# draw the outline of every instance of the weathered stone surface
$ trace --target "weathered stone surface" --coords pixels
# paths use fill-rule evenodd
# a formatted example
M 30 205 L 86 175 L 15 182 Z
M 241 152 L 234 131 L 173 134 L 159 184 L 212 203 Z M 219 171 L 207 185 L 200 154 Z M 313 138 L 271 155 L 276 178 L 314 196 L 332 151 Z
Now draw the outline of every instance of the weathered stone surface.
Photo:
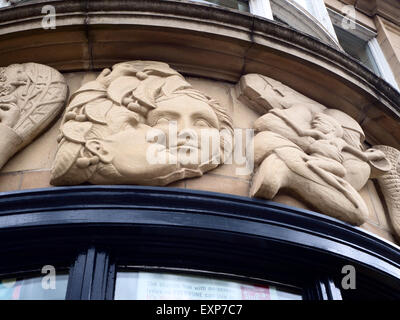
M 28 144 L 44 130 L 60 112 L 64 106 L 68 91 L 66 83 L 62 75 L 57 71 L 47 66 L 34 63 L 27 63 L 23 64 L 14 64 L 4 68 L 0 68 L 0 133 L 1 137 L 0 144 L 0 167 L 1 169 L 11 156 Z
M 384 143 L 400 149 L 400 131 L 394 129 L 399 127 L 400 94 L 375 74 L 344 53 L 300 32 L 273 21 L 248 14 L 227 10 L 223 8 L 190 2 L 156 0 L 152 1 L 115 1 L 93 0 L 87 2 L 69 0 L 53 2 L 57 13 L 57 28 L 49 31 L 42 28 L 42 2 L 23 1 L 16 7 L 2 10 L 0 18 L 0 59 L 4 64 L 19 63 L 30 61 L 47 64 L 64 72 L 72 72 L 78 70 L 98 70 L 119 62 L 140 59 L 164 61 L 180 72 L 193 76 L 235 82 L 244 74 L 253 73 L 263 74 L 276 79 L 328 107 L 338 109 L 359 120 L 369 141 L 373 144 Z M 373 123 L 379 118 L 383 119 L 368 131 L 361 121 L 370 117 Z M 373 119 L 363 111 L 368 108 L 378 111 Z M 388 126 L 392 129 L 390 135 L 385 134 Z
M 245 180 L 236 178 L 221 176 L 211 173 L 209 173 L 200 178 L 194 178 L 186 180 L 185 182 L 188 189 L 202 190 L 207 191 L 225 193 L 237 195 L 242 196 L 248 196 L 249 188 L 249 182 Z
M 387 156 L 390 161 L 392 165 L 392 169 L 388 172 L 378 178 L 378 181 L 387 204 L 388 209 L 391 222 L 395 232 L 398 238 L 400 239 L 400 151 L 394 148 L 388 146 L 380 145 L 374 147 L 380 150 Z
M 300 94 L 279 82 L 270 78 L 255 74 L 243 76 L 237 87 L 239 99 L 257 111 L 266 113 L 254 122 L 254 128 L 258 133 L 254 139 L 254 160 L 257 170 L 253 178 L 250 195 L 269 199 L 273 199 L 282 188 L 288 190 L 320 212 L 356 225 L 361 225 L 368 217 L 368 208 L 358 191 L 365 185 L 370 177 L 376 177 L 390 170 L 391 165 L 383 152 L 372 148 L 364 151 L 363 144 L 365 137 L 363 130 L 355 120 L 340 110 L 328 108 Z

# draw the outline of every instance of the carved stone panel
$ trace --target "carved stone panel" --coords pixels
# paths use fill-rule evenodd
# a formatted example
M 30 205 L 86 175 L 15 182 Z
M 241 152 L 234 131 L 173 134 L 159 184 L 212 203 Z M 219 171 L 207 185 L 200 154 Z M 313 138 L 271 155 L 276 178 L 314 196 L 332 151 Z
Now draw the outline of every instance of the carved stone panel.
M 46 128 L 62 109 L 65 103 L 68 91 L 66 83 L 63 76 L 56 70 L 47 66 L 34 63 L 26 63 L 24 64 L 15 64 L 0 69 L 0 169 L 7 162 L 9 158 L 22 148 L 28 144 Z
M 256 133 L 254 140 L 254 161 L 257 168 L 252 180 L 251 196 L 273 199 L 280 189 L 292 194 L 320 212 L 356 225 L 361 225 L 368 215 L 368 209 L 358 191 L 364 186 L 370 177 L 376 177 L 390 170 L 390 163 L 382 151 L 372 148 L 364 150 L 363 144 L 365 137 L 363 131 L 357 122 L 342 111 L 328 108 L 306 97 L 275 80 L 256 74 L 250 74 L 242 77 L 237 87 L 238 98 L 263 115 L 255 121 L 254 126 Z
M 222 162 L 224 145 L 221 132 L 232 133 L 232 120 L 225 110 L 215 101 L 203 93 L 195 89 L 177 72 L 164 63 L 149 61 L 134 61 L 115 64 L 111 70 L 105 69 L 95 80 L 85 84 L 72 95 L 61 125 L 61 134 L 59 138 L 59 146 L 52 172 L 51 184 L 56 185 L 73 185 L 88 182 L 94 184 L 128 184 L 165 185 L 184 178 L 200 176 L 205 172 L 215 168 Z M 201 138 L 204 133 L 217 138 L 216 147 L 209 151 L 209 145 Z M 189 153 L 191 159 L 186 158 Z
M 378 178 L 378 182 L 385 199 L 387 206 L 391 222 L 396 235 L 399 240 L 400 238 L 400 151 L 392 147 L 382 145 L 378 145 L 373 147 L 380 150 L 381 150 L 388 158 L 392 165 L 391 170 Z

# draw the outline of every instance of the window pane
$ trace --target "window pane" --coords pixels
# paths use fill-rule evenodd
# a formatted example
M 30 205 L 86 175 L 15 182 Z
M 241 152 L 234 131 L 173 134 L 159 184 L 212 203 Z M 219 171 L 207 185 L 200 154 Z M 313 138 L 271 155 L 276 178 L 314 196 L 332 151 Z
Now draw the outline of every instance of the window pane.
M 0 0 L 0 8 L 9 6 L 11 5 L 9 1 L 5 0 Z
M 347 53 L 353 57 L 358 60 L 366 66 L 372 71 L 379 75 L 379 71 L 376 64 L 371 52 L 368 46 L 368 42 L 353 35 L 349 32 L 340 28 L 335 26 L 335 31 L 340 44 L 346 53 Z
M 117 273 L 115 296 L 115 300 L 302 300 L 301 292 L 294 292 L 273 286 L 263 285 L 252 285 L 241 282 L 208 278 L 201 276 L 180 275 L 164 273 L 142 272 L 131 272 L 123 271 Z
M 0 300 L 64 300 L 66 294 L 68 279 L 68 274 L 64 273 L 56 274 L 55 283 L 55 288 L 48 287 L 50 283 L 45 276 L 47 275 L 34 276 L 30 276 L 14 278 L 0 279 Z M 43 280 L 44 284 L 41 284 Z
M 192 1 L 204 3 L 215 4 L 226 7 L 239 10 L 242 11 L 249 12 L 249 6 L 248 1 L 242 0 L 190 0 Z

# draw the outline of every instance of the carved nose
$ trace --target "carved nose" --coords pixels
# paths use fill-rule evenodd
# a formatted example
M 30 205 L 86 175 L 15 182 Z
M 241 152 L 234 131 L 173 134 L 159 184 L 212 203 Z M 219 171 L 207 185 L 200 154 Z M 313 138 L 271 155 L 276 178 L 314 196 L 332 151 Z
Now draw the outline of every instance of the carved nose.
M 179 117 L 181 118 L 177 120 L 177 125 L 178 135 L 182 132 L 186 132 L 187 130 L 191 130 L 192 124 L 190 120 L 183 116 L 184 117 Z
M 184 145 L 197 147 L 197 143 L 198 139 L 196 132 L 192 129 L 184 129 L 179 131 L 178 136 L 177 142 L 177 146 L 180 146 Z

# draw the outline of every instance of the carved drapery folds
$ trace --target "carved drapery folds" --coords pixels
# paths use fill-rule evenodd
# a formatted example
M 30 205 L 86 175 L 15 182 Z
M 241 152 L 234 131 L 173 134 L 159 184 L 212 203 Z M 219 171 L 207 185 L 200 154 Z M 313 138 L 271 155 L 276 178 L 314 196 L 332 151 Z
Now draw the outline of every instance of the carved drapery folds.
M 373 147 L 380 150 L 386 155 L 392 165 L 391 170 L 386 173 L 382 175 L 377 179 L 386 202 L 390 219 L 392 223 L 393 228 L 398 239 L 400 239 L 400 151 L 392 147 L 382 145 L 378 145 Z
M 116 64 L 111 70 L 105 69 L 97 79 L 86 84 L 72 95 L 61 125 L 61 134 L 59 138 L 59 147 L 53 168 L 51 183 L 55 185 L 72 185 L 87 182 L 94 184 L 128 184 L 165 185 L 177 180 L 201 175 L 206 171 L 216 168 L 220 163 L 218 159 L 224 144 L 217 140 L 217 150 L 212 150 L 206 158 L 200 157 L 204 153 L 200 130 L 207 131 L 211 135 L 226 130 L 232 133 L 232 125 L 230 117 L 218 103 L 195 89 L 177 72 L 164 63 L 149 61 L 133 61 Z M 189 151 L 199 156 L 193 161 L 184 161 L 184 155 Z M 150 135 L 155 135 L 160 132 L 165 134 L 162 139 L 149 139 Z M 176 123 L 176 137 L 174 137 L 169 124 Z M 154 150 L 154 162 L 149 157 L 149 149 Z
M 68 91 L 66 83 L 62 75 L 57 71 L 47 66 L 34 63 L 27 63 L 23 64 L 16 64 L 1 68 L 0 69 L 0 168 L 19 150 L 25 146 L 41 133 L 45 128 L 57 115 L 61 110 L 65 103 Z
M 342 111 L 328 108 L 306 97 L 275 80 L 256 74 L 250 74 L 242 77 L 237 87 L 238 98 L 263 115 L 255 121 L 254 128 L 257 133 L 254 139 L 255 160 L 256 171 L 253 177 L 250 195 L 269 199 L 273 199 L 281 189 L 294 195 L 320 212 L 356 225 L 361 225 L 368 215 L 368 209 L 358 191 L 364 186 L 370 177 L 376 177 L 390 170 L 390 164 L 382 151 L 372 148 L 364 151 L 363 144 L 365 137 L 363 131 L 357 122 Z

